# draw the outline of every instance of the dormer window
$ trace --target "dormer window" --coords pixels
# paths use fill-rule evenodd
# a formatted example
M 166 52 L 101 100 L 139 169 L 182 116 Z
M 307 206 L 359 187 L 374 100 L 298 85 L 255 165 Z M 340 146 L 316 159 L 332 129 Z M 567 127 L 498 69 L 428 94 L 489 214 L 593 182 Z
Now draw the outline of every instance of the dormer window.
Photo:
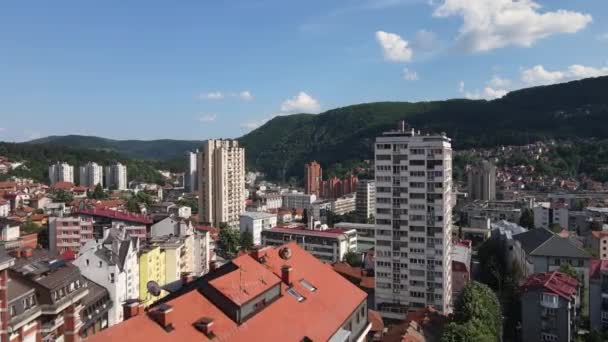
M 302 295 L 296 290 L 292 287 L 288 289 L 287 292 L 288 293 L 295 298 L 299 302 L 301 302 L 305 300 L 305 297 Z

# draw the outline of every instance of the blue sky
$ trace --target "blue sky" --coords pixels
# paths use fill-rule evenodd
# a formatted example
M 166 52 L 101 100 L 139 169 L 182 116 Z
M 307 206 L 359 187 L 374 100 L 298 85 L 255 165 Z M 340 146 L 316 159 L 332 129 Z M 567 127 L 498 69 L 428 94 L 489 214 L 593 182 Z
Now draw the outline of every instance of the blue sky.
M 212 1 L 16 1 L 4 3 L 0 12 L 0 140 L 19 141 L 50 135 L 83 134 L 122 139 L 203 139 L 215 137 L 238 137 L 272 117 L 298 112 L 321 112 L 328 109 L 363 102 L 391 100 L 402 101 L 434 100 L 459 97 L 495 99 L 511 89 L 608 74 L 608 2 L 601 0 L 519 0 L 369 0 L 279 1 L 272 0 Z

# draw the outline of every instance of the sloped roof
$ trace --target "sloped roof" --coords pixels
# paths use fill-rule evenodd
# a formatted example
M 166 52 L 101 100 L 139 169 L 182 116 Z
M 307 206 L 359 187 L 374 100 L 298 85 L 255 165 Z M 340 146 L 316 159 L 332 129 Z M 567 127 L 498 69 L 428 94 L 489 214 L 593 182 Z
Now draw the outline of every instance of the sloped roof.
M 520 242 L 522 247 L 527 254 L 531 253 L 542 244 L 550 238 L 554 234 L 550 231 L 542 228 L 538 228 L 536 229 L 532 229 L 526 232 L 518 234 L 513 236 L 514 239 Z
M 523 248 L 528 255 L 561 257 L 578 258 L 590 258 L 591 256 L 585 251 L 577 246 L 568 238 L 564 238 L 546 229 L 538 228 L 521 234 L 515 235 L 514 238 L 520 242 Z
M 567 300 L 570 300 L 577 293 L 578 281 L 575 279 L 565 274 L 558 271 L 551 272 L 531 274 L 520 287 L 523 292 L 533 289 L 541 289 L 552 293 L 558 295 Z

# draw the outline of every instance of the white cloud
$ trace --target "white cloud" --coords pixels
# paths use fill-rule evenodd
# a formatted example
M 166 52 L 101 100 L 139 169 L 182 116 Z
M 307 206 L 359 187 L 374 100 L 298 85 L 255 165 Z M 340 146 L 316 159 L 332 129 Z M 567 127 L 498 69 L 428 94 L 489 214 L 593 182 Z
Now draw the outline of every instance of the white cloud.
M 394 62 L 408 62 L 412 59 L 413 53 L 412 49 L 408 45 L 409 43 L 396 34 L 382 31 L 376 31 L 376 39 L 382 48 L 383 49 L 384 57 L 386 60 Z
M 488 99 L 494 99 L 501 98 L 506 95 L 508 91 L 504 89 L 495 89 L 491 87 L 485 86 L 483 94 L 483 98 Z
M 537 65 L 531 68 L 522 70 L 521 75 L 521 80 L 528 85 L 545 85 L 581 79 L 583 78 L 604 76 L 608 75 L 608 67 L 602 67 L 598 68 L 580 65 L 572 65 L 567 68 L 567 70 L 560 70 L 550 71 L 545 69 L 543 65 Z
M 281 112 L 286 113 L 296 113 L 300 112 L 311 113 L 315 113 L 319 112 L 321 107 L 318 101 L 306 93 L 301 90 L 297 95 L 289 99 L 285 100 L 282 104 L 280 108 Z
M 253 99 L 254 98 L 250 91 L 246 90 L 245 91 L 241 91 L 238 95 L 238 97 L 242 100 L 248 101 Z
M 461 80 L 459 83 L 459 91 L 460 93 L 464 93 L 465 89 L 465 85 L 464 81 Z
M 603 43 L 608 43 L 608 32 L 606 33 L 604 33 L 597 36 L 598 41 L 599 41 Z
M 500 76 L 494 75 L 492 79 L 487 83 L 489 87 L 498 88 L 506 88 L 510 86 L 511 85 L 511 81 L 510 80 L 505 78 L 501 78 Z
M 458 43 L 465 49 L 471 51 L 486 51 L 511 45 L 528 47 L 532 45 L 538 40 L 554 34 L 578 32 L 587 26 L 592 20 L 591 15 L 567 10 L 559 10 L 551 12 L 540 13 L 541 6 L 531 0 L 445 0 L 434 10 L 434 16 L 440 17 L 461 16 L 464 24 L 459 28 Z
M 215 122 L 217 118 L 217 114 L 202 114 L 198 119 L 199 122 L 204 123 L 208 123 Z
M 459 81 L 459 92 L 466 98 L 475 100 L 479 99 L 483 99 L 490 100 L 500 98 L 506 95 L 508 91 L 504 89 L 497 89 L 489 85 L 493 81 L 491 80 L 484 88 L 482 92 L 476 90 L 472 92 L 465 89 L 465 85 L 464 81 Z
M 419 78 L 417 72 L 414 71 L 407 68 L 404 68 L 404 79 L 410 81 L 415 81 L 419 80 Z
M 203 93 L 199 94 L 199 99 L 204 100 L 217 100 L 222 99 L 225 97 L 223 93 L 219 91 L 217 91 L 213 92 Z

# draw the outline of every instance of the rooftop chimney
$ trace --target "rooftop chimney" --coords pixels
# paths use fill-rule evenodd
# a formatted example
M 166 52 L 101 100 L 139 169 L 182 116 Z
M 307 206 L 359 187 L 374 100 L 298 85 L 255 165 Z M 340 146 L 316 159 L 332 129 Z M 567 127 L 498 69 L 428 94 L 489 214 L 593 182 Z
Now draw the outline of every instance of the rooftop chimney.
M 209 265 L 210 269 L 210 271 L 213 271 L 217 269 L 218 267 L 218 262 L 216 261 L 211 261 Z
M 150 310 L 149 313 L 152 319 L 154 319 L 165 331 L 169 332 L 175 329 L 174 328 L 172 323 L 173 321 L 172 307 L 170 305 L 163 303 Z
M 124 319 L 126 320 L 136 316 L 140 313 L 140 304 L 138 300 L 134 299 L 129 299 L 131 300 L 127 300 L 123 306 L 124 314 Z
M 195 322 L 194 325 L 196 329 L 203 333 L 209 338 L 214 338 L 215 336 L 213 323 L 214 323 L 213 319 L 209 317 L 202 317 L 202 318 Z
M 291 277 L 292 267 L 288 265 L 283 265 L 281 269 L 281 278 L 284 283 L 288 285 L 291 285 Z

